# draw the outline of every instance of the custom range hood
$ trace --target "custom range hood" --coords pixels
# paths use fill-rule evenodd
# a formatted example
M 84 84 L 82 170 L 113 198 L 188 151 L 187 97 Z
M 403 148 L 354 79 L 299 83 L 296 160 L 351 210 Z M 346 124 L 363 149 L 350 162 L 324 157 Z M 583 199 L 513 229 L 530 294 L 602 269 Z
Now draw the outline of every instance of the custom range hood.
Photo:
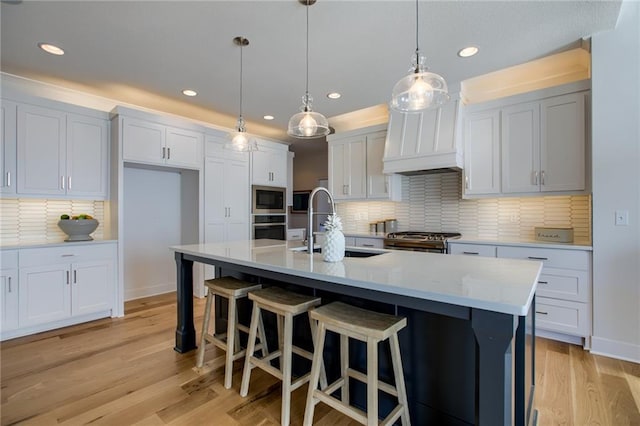
M 383 173 L 410 175 L 436 173 L 461 170 L 463 166 L 463 157 L 458 128 L 459 103 L 458 99 L 452 99 L 440 108 L 418 112 L 401 112 L 390 110 L 385 152 L 383 159 Z

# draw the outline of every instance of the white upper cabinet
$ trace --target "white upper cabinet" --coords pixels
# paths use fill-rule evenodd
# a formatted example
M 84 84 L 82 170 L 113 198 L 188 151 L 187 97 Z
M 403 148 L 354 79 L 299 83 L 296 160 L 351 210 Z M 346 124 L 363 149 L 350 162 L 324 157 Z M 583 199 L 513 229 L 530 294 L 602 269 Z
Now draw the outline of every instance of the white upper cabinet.
M 198 169 L 202 168 L 203 148 L 203 134 L 195 131 L 168 126 L 159 123 L 128 117 L 123 117 L 123 160 L 129 162 L 172 166 L 182 168 L 189 168 Z
M 251 153 L 252 184 L 259 185 L 277 187 L 287 187 L 288 181 L 288 146 L 261 140 L 258 143 L 258 150 Z
M 354 137 L 330 142 L 328 147 L 329 169 L 329 186 L 335 200 L 358 199 L 362 199 L 366 198 L 366 136 L 356 136 Z
M 499 110 L 468 114 L 464 119 L 464 150 L 465 154 L 464 165 L 464 184 L 465 194 L 498 194 L 500 190 L 500 117 Z
M 586 94 L 583 92 L 547 99 L 541 103 L 541 128 L 540 165 L 541 175 L 540 184 L 541 191 L 574 191 L 585 190 L 585 98 Z
M 386 125 L 379 125 L 334 135 L 328 137 L 328 153 L 329 189 L 336 201 L 345 200 L 361 200 L 365 199 L 378 200 L 390 200 L 397 201 L 401 199 L 401 187 L 402 177 L 398 175 L 385 175 L 383 169 L 383 159 L 387 138 Z
M 17 145 L 16 140 L 16 111 L 17 107 L 15 103 L 8 101 L 2 100 L 0 111 L 0 136 L 1 140 L 0 155 L 1 155 L 0 164 L 1 179 L 0 184 L 0 193 L 5 194 L 16 194 L 16 149 Z
M 389 114 L 388 132 L 386 138 L 386 151 L 383 158 L 384 165 L 383 169 L 385 173 L 408 173 L 417 171 L 448 168 L 461 168 L 463 164 L 461 148 L 459 140 L 456 136 L 456 124 L 458 113 L 458 100 L 452 99 L 440 108 L 412 113 L 405 113 L 391 110 Z
M 465 153 L 464 196 L 495 194 L 511 195 L 515 194 L 583 192 L 587 189 L 585 99 L 588 94 L 588 82 L 580 82 L 511 97 L 501 100 L 469 106 L 465 114 L 464 143 Z
M 108 162 L 109 158 L 108 147 L 108 120 L 37 106 L 19 104 L 17 108 L 17 159 L 19 166 L 17 170 L 17 193 L 21 195 L 62 195 L 81 198 L 106 199 L 108 191 Z

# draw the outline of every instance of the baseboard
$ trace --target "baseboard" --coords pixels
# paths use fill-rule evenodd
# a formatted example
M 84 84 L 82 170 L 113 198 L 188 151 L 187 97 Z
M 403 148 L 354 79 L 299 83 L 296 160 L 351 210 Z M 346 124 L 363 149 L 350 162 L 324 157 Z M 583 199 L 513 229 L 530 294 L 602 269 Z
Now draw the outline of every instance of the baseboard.
M 593 335 L 592 342 L 591 353 L 636 363 L 640 363 L 640 345 L 597 337 Z
M 585 347 L 585 342 L 582 337 L 578 336 L 569 335 L 546 330 L 538 329 L 536 327 L 536 337 L 541 337 L 564 342 L 576 345 L 584 346 L 582 348 L 589 349 Z
M 103 318 L 109 318 L 112 314 L 112 310 L 107 310 L 89 314 L 79 315 L 56 321 L 24 327 L 12 330 L 1 332 L 0 337 L 1 341 L 34 334 L 55 329 L 66 327 Z
M 176 291 L 176 287 L 175 283 L 167 283 L 151 286 L 138 288 L 126 289 L 125 288 L 124 301 L 128 301 L 163 294 Z

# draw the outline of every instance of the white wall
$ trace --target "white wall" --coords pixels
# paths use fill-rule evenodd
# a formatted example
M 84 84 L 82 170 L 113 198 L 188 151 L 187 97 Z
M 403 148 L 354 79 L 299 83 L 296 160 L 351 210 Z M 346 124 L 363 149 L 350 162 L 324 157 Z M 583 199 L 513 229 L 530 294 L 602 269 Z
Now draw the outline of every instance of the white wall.
M 616 30 L 595 35 L 592 39 L 592 88 L 593 194 L 593 331 L 592 352 L 640 362 L 640 125 L 640 2 L 624 1 Z M 614 226 L 615 210 L 629 210 L 629 226 Z
M 124 216 L 122 220 L 125 238 L 122 242 L 124 258 L 124 299 L 127 300 L 174 291 L 176 286 L 176 268 L 173 254 L 167 247 L 181 244 L 181 178 L 180 173 L 169 171 L 161 171 L 124 167 Z

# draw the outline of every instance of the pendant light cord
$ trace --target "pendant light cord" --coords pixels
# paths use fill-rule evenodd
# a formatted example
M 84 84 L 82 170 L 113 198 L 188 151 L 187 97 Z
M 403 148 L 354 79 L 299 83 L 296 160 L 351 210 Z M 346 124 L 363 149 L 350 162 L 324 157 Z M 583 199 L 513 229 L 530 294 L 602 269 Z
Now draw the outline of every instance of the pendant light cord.
M 242 118 L 242 103 L 243 81 L 243 52 L 244 38 L 241 38 L 240 43 L 240 94 L 239 99 L 240 97 L 239 114 L 240 118 Z
M 419 71 L 419 13 L 418 6 L 419 0 L 416 0 L 416 68 L 415 72 L 418 73 Z
M 306 15 L 306 96 L 308 100 L 309 89 L 308 91 L 309 81 L 309 11 L 310 3 L 309 5 L 310 0 L 307 0 Z

